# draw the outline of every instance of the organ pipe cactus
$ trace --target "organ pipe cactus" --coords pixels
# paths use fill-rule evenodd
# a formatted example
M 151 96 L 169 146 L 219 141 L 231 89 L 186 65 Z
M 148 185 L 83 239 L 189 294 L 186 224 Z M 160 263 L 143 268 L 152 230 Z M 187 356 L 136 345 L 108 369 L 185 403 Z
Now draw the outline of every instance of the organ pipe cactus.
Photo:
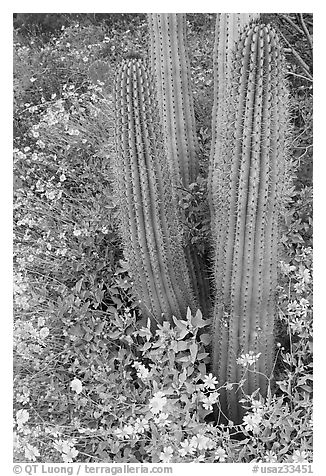
M 214 55 L 214 98 L 209 180 L 214 258 L 215 299 L 212 323 L 212 370 L 221 384 L 221 414 L 239 424 L 244 413 L 239 403 L 241 396 L 234 385 L 224 388 L 226 383 L 242 382 L 241 391 L 250 394 L 258 389 L 266 396 L 273 370 L 274 346 L 275 295 L 277 274 L 278 223 L 281 209 L 285 204 L 288 185 L 286 160 L 288 121 L 287 93 L 282 54 L 276 34 L 269 26 L 252 24 L 241 33 L 242 26 L 256 18 L 255 14 L 218 14 Z M 196 179 L 198 171 L 197 146 L 190 82 L 189 62 L 185 43 L 185 14 L 149 14 L 150 47 L 153 78 L 149 76 L 143 62 L 137 58 L 125 60 L 118 71 L 115 91 L 117 159 L 114 167 L 122 233 L 127 257 L 132 269 L 132 275 L 144 315 L 160 321 L 184 315 L 188 306 L 193 310 L 199 303 L 193 292 L 195 283 L 202 278 L 203 268 L 192 247 L 183 249 L 181 227 L 177 211 L 175 189 L 179 182 L 187 187 Z M 236 363 L 241 354 L 259 356 L 254 372 L 249 372 Z M 204 297 L 196 288 L 196 296 Z
M 153 81 L 149 74 L 143 61 L 137 58 L 131 58 L 123 61 L 116 75 L 115 95 L 116 139 L 117 154 L 113 169 L 116 182 L 115 186 L 120 216 L 120 226 L 124 243 L 125 254 L 131 267 L 131 274 L 136 292 L 139 296 L 140 306 L 144 315 L 161 322 L 165 319 L 171 319 L 173 315 L 181 318 L 185 315 L 188 306 L 194 311 L 197 306 L 191 286 L 185 257 L 181 242 L 181 233 L 175 198 L 171 186 L 171 174 L 167 161 Z
M 191 183 L 196 181 L 199 170 L 198 149 L 191 82 L 191 76 L 186 37 L 186 15 L 181 13 L 173 14 L 158 14 L 148 14 L 148 21 L 150 37 L 150 46 L 149 50 L 152 69 L 158 95 L 159 108 L 163 129 L 167 157 L 172 173 L 173 182 L 176 187 L 181 185 L 187 189 Z M 190 244 L 185 246 L 186 257 L 192 285 L 194 289 L 202 310 L 207 316 L 210 300 L 209 281 L 203 258 L 198 253 L 195 247 Z
M 284 205 L 286 182 L 286 154 L 288 122 L 287 117 L 287 91 L 284 78 L 283 60 L 278 40 L 275 33 L 268 25 L 251 25 L 242 35 L 238 42 L 230 71 L 230 81 L 226 83 L 223 105 L 216 110 L 223 119 L 217 122 L 216 134 L 219 138 L 219 148 L 215 151 L 212 181 L 213 225 L 215 244 L 215 257 L 214 272 L 216 297 L 213 320 L 212 366 L 220 384 L 238 382 L 245 378 L 243 391 L 250 394 L 259 388 L 262 394 L 266 396 L 269 380 L 273 372 L 274 356 L 273 330 L 276 311 L 275 296 L 277 272 L 278 225 L 280 208 Z M 242 392 L 237 393 L 234 388 L 221 393 L 222 412 L 237 423 L 241 422 L 242 411 L 238 402 Z M 246 372 L 242 366 L 237 364 L 237 357 L 251 352 L 259 357 L 256 366 L 257 372 Z

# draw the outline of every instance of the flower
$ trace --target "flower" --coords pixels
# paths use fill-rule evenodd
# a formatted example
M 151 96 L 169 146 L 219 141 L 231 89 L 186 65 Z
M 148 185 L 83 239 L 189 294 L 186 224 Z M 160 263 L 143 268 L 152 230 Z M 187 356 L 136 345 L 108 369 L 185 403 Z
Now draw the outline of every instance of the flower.
M 62 453 L 62 457 L 64 462 L 66 463 L 70 463 L 74 461 L 72 460 L 77 456 L 79 452 L 73 447 L 68 447 L 65 452 Z
M 170 446 L 164 448 L 160 455 L 160 460 L 165 463 L 171 462 L 171 459 L 173 455 L 173 448 Z
M 21 445 L 19 435 L 15 432 L 13 432 L 13 445 L 14 449 L 18 450 L 19 449 Z
M 56 197 L 56 191 L 54 190 L 47 190 L 45 193 L 46 197 L 50 200 L 54 200 Z
M 116 438 L 123 439 L 125 435 L 123 430 L 121 428 L 117 428 L 114 430 L 114 434 L 118 437 Z
M 283 273 L 287 275 L 288 274 L 291 272 L 296 270 L 296 267 L 292 265 L 290 265 L 284 262 L 285 261 L 280 261 L 280 266 Z
M 256 412 L 261 412 L 263 411 L 263 407 L 262 403 L 258 400 L 254 399 L 251 400 L 251 405 L 253 410 L 256 414 Z
M 25 423 L 29 420 L 29 413 L 27 410 L 23 409 L 16 411 L 16 418 L 17 424 L 19 429 L 21 429 Z
M 167 398 L 165 396 L 164 392 L 163 392 L 160 391 L 155 393 L 153 398 L 151 398 L 149 403 L 150 409 L 151 412 L 155 414 L 160 412 L 164 409 L 163 408 L 167 402 Z
M 81 235 L 81 230 L 76 229 L 73 231 L 73 235 L 77 237 Z
M 213 408 L 212 404 L 208 401 L 208 398 L 207 401 L 203 402 L 203 407 L 207 410 L 212 410 Z
M 154 422 L 159 426 L 163 427 L 168 425 L 171 423 L 169 419 L 168 421 L 168 414 L 166 413 L 160 413 L 159 415 L 154 418 Z
M 126 425 L 124 425 L 123 430 L 123 434 L 126 439 L 128 439 L 133 436 L 134 436 L 136 432 L 135 433 L 135 428 L 130 424 Z
M 297 277 L 302 280 L 303 283 L 308 283 L 311 281 L 310 270 L 302 266 L 301 265 L 297 274 Z
M 71 129 L 67 131 L 68 134 L 72 136 L 72 135 L 76 135 L 76 136 L 80 135 L 80 131 L 76 129 Z
M 54 448 L 61 453 L 62 453 L 62 457 L 64 461 L 64 462 L 68 463 L 73 461 L 73 459 L 77 456 L 78 452 L 79 451 L 74 448 L 74 441 L 72 440 L 68 440 L 64 441 L 60 439 L 56 440 L 54 444 Z
M 137 418 L 134 424 L 135 428 L 135 431 L 138 433 L 145 433 L 143 432 L 149 429 L 148 419 L 147 421 L 145 418 L 144 418 L 140 420 L 140 418 Z
M 219 447 L 215 452 L 215 456 L 217 460 L 217 461 L 224 462 L 227 456 L 225 450 L 221 447 Z
M 55 440 L 54 444 L 53 445 L 56 450 L 60 452 L 63 452 L 63 448 L 65 444 L 65 442 L 63 440 L 59 439 L 60 440 Z
M 42 140 L 38 140 L 36 143 L 39 147 L 43 149 L 45 148 L 45 144 Z
M 75 378 L 74 378 L 70 384 L 71 389 L 74 391 L 78 394 L 80 394 L 82 391 L 82 383 L 79 379 Z
M 43 339 L 47 337 L 48 336 L 50 332 L 48 328 L 49 327 L 43 327 L 41 328 L 39 333 L 41 338 Z
M 211 410 L 213 405 L 218 402 L 219 393 L 217 392 L 213 392 L 207 396 L 204 396 L 202 400 L 203 404 L 203 407 L 208 410 Z
M 204 387 L 214 390 L 216 384 L 217 386 L 218 382 L 214 376 L 213 376 L 211 372 L 209 375 L 205 375 L 204 378 Z
M 135 361 L 133 365 L 134 367 L 137 371 L 137 375 L 140 379 L 144 381 L 147 379 L 148 379 L 150 372 L 144 365 L 136 361 Z
M 127 336 L 123 336 L 123 340 L 124 340 L 129 344 L 133 344 L 133 340 L 131 336 L 129 335 L 125 335 Z
M 265 454 L 264 459 L 265 461 L 270 463 L 277 462 L 277 457 L 273 451 L 267 451 L 266 456 Z
M 308 462 L 307 457 L 308 459 L 308 455 L 306 451 L 295 450 L 292 457 L 293 462 L 298 463 L 306 463 Z
M 187 439 L 186 439 L 180 443 L 181 449 L 179 449 L 179 453 L 182 457 L 187 455 L 188 454 L 192 454 L 196 451 L 195 450 L 194 444 Z
M 26 443 L 25 446 L 25 457 L 30 461 L 36 461 L 36 457 L 40 456 L 40 454 L 37 448 L 35 447 L 34 447 L 28 443 Z
M 241 354 L 241 356 L 236 360 L 238 364 L 242 365 L 244 367 L 251 365 L 257 362 L 258 358 L 260 357 L 261 353 L 259 353 L 255 355 L 253 351 L 249 351 L 249 353 L 245 354 Z
M 259 413 L 249 414 L 244 416 L 243 418 L 243 422 L 245 425 L 245 429 L 248 431 L 258 432 L 259 430 L 259 425 L 262 420 L 262 416 L 260 412 Z
M 301 298 L 300 301 L 300 305 L 303 310 L 306 310 L 309 305 L 309 301 L 307 299 L 303 298 Z
M 194 447 L 200 449 L 198 450 L 203 450 L 212 448 L 214 447 L 214 443 L 210 438 L 200 434 L 197 436 L 193 436 L 191 440 L 191 443 Z
M 143 433 L 145 426 L 145 424 L 141 425 L 142 424 L 134 425 L 134 426 L 130 423 L 125 425 L 124 424 L 123 428 L 117 428 L 114 430 L 114 434 L 120 439 L 129 439 L 134 437 L 139 433 Z M 147 424 L 147 428 L 148 430 L 148 426 Z
M 295 318 L 294 320 L 289 323 L 291 329 L 293 334 L 296 334 L 294 333 L 300 334 L 304 329 L 304 321 L 301 319 Z
M 22 390 L 23 392 L 22 394 L 18 394 L 16 398 L 17 402 L 21 402 L 24 405 L 30 401 L 30 390 L 25 386 L 24 385 Z

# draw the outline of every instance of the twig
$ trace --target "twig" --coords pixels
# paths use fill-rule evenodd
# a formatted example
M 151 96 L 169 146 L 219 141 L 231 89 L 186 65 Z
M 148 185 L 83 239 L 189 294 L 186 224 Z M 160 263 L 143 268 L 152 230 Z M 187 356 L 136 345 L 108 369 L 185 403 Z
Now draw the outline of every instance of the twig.
M 312 145 L 308 145 L 305 149 L 305 151 L 298 157 L 296 159 L 298 162 L 300 166 L 301 162 L 301 161 L 306 154 L 307 154 L 309 149 L 313 147 Z
M 196 194 L 193 192 L 181 186 L 180 186 L 175 187 L 178 189 L 176 190 L 180 190 L 189 194 L 193 196 L 194 197 L 196 197 Z
M 302 75 L 291 72 L 287 72 L 288 75 L 290 75 L 298 77 L 304 79 L 308 81 L 313 82 L 313 80 L 312 79 Z
M 299 63 L 304 70 L 308 77 L 312 80 L 313 78 L 311 74 L 310 73 L 310 69 L 309 67 L 297 52 L 291 45 L 284 35 L 283 35 L 281 31 L 280 34 L 285 42 L 289 47 L 291 49 L 292 53 Z
M 296 31 L 302 35 L 303 33 L 303 32 L 290 18 L 283 14 L 280 14 L 280 17 L 289 23 L 292 27 L 296 29 Z
M 304 133 L 308 130 L 307 126 L 305 129 L 301 131 L 299 135 L 294 138 L 292 142 L 291 147 L 297 147 L 294 144 L 298 141 L 303 134 L 306 134 Z
M 66 288 L 69 289 L 68 286 L 63 283 L 57 279 L 49 275 L 48 276 L 44 274 L 39 272 L 34 269 L 26 267 L 27 268 L 25 268 L 27 272 L 33 273 L 38 275 L 55 281 Z
M 308 41 L 310 46 L 311 50 L 313 50 L 313 44 L 311 36 L 306 25 L 304 20 L 302 12 L 301 14 L 300 12 L 299 16 L 301 23 Z

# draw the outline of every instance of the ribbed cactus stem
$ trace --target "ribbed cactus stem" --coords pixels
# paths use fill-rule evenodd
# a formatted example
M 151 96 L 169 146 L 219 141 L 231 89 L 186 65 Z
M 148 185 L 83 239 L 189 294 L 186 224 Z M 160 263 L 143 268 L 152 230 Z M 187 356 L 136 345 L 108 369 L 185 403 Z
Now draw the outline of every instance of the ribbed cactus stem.
M 198 159 L 197 155 L 198 145 L 196 134 L 193 99 L 191 87 L 191 76 L 189 59 L 187 50 L 186 33 L 186 15 L 181 13 L 161 14 L 148 14 L 148 19 L 150 38 L 150 55 L 153 74 L 157 86 L 159 107 L 164 130 L 164 134 L 168 156 L 173 173 L 173 181 L 180 180 L 186 187 L 197 179 L 198 172 Z
M 274 363 L 274 347 L 273 330 L 276 311 L 275 307 L 278 249 L 277 245 L 279 213 L 285 199 L 284 192 L 287 174 L 286 150 L 288 125 L 287 112 L 287 91 L 285 83 L 283 61 L 278 40 L 274 31 L 267 25 L 253 25 L 245 30 L 238 42 L 230 71 L 230 80 L 225 91 L 225 100 L 221 112 L 223 119 L 217 129 L 220 140 L 219 148 L 215 153 L 212 181 L 213 221 L 213 233 L 216 238 L 215 269 L 216 296 L 213 323 L 213 369 L 221 384 L 237 382 L 244 378 L 243 392 L 250 393 L 259 388 L 262 395 L 266 394 Z M 236 393 L 234 388 L 222 394 L 222 410 L 232 421 L 240 422 L 243 414 L 238 402 L 241 397 L 241 392 Z M 235 361 L 242 354 L 261 354 L 256 365 L 257 372 L 248 372 Z
M 212 130 L 211 151 L 210 164 L 208 178 L 208 185 L 210 206 L 212 211 L 213 204 L 211 203 L 212 197 L 212 176 L 214 168 L 214 162 L 217 158 L 217 152 L 220 147 L 220 139 L 221 122 L 224 122 L 222 115 L 224 101 L 227 87 L 230 81 L 230 75 L 234 51 L 241 34 L 246 25 L 259 18 L 259 13 L 216 13 L 215 38 L 213 55 L 214 98 L 212 112 Z
M 196 181 L 199 170 L 198 149 L 191 84 L 191 75 L 186 36 L 186 15 L 181 13 L 173 14 L 158 14 L 148 14 L 148 22 L 150 37 L 150 53 L 151 65 L 158 95 L 159 108 L 163 127 L 165 145 L 167 152 L 168 162 L 172 172 L 172 178 L 174 186 L 182 186 L 186 188 L 192 183 Z M 195 247 L 190 244 L 185 247 L 185 251 L 191 283 L 204 314 L 207 315 L 210 307 L 210 297 L 209 282 L 203 258 L 199 255 Z
M 116 156 L 113 166 L 115 189 L 119 209 L 121 233 L 123 238 L 125 255 L 130 265 L 135 290 L 139 298 L 141 307 L 144 315 L 160 322 L 173 316 L 184 317 L 188 306 L 196 310 L 196 303 L 189 279 L 185 255 L 181 243 L 181 235 L 176 203 L 171 184 L 171 176 L 163 143 L 163 139 L 153 81 L 141 59 L 133 58 L 124 61 L 117 72 L 115 91 L 116 131 Z

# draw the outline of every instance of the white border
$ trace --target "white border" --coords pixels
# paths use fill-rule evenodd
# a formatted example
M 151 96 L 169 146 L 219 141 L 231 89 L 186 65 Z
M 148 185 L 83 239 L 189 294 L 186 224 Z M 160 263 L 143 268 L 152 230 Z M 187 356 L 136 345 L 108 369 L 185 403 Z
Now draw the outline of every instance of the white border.
M 326 108 L 325 99 L 325 45 L 323 41 L 325 26 L 326 9 L 321 2 L 286 1 L 274 1 L 269 4 L 264 4 L 260 1 L 242 2 L 238 1 L 216 2 L 209 1 L 185 2 L 167 0 L 163 2 L 120 2 L 98 1 L 88 2 L 60 0 L 52 3 L 36 1 L 16 1 L 1 7 L 1 81 L 2 101 L 1 114 L 2 160 L 0 177 L 1 217 L 2 232 L 1 281 L 2 341 L 0 347 L 0 356 L 4 379 L 1 394 L 1 408 L 3 412 L 2 429 L 1 461 L 9 471 L 4 470 L 4 474 L 12 474 L 12 431 L 11 426 L 12 390 L 12 332 L 11 327 L 12 305 L 11 299 L 12 289 L 12 114 L 12 13 L 17 12 L 104 12 L 109 11 L 114 13 L 177 12 L 204 13 L 217 11 L 222 12 L 251 12 L 263 10 L 264 13 L 279 12 L 314 12 L 314 68 L 314 144 L 315 148 L 314 169 L 314 213 L 315 217 L 314 236 L 314 269 L 315 335 L 314 339 L 315 355 L 314 365 L 315 387 L 314 406 L 315 410 L 314 451 L 314 471 L 317 475 L 325 473 L 319 470 L 326 459 L 326 452 L 324 448 L 325 428 L 325 397 L 324 393 L 326 374 L 325 369 L 326 357 L 323 353 L 326 337 L 324 305 L 324 297 L 326 293 L 326 266 L 325 257 L 326 235 L 325 231 L 326 213 L 326 199 L 324 191 L 326 190 L 325 151 Z M 217 465 L 212 473 L 208 465 L 203 466 L 203 471 L 208 475 L 218 471 L 219 474 L 251 474 L 250 465 Z M 191 474 L 198 471 L 198 466 L 189 464 L 185 468 L 181 465 L 174 470 L 174 475 L 186 473 Z

